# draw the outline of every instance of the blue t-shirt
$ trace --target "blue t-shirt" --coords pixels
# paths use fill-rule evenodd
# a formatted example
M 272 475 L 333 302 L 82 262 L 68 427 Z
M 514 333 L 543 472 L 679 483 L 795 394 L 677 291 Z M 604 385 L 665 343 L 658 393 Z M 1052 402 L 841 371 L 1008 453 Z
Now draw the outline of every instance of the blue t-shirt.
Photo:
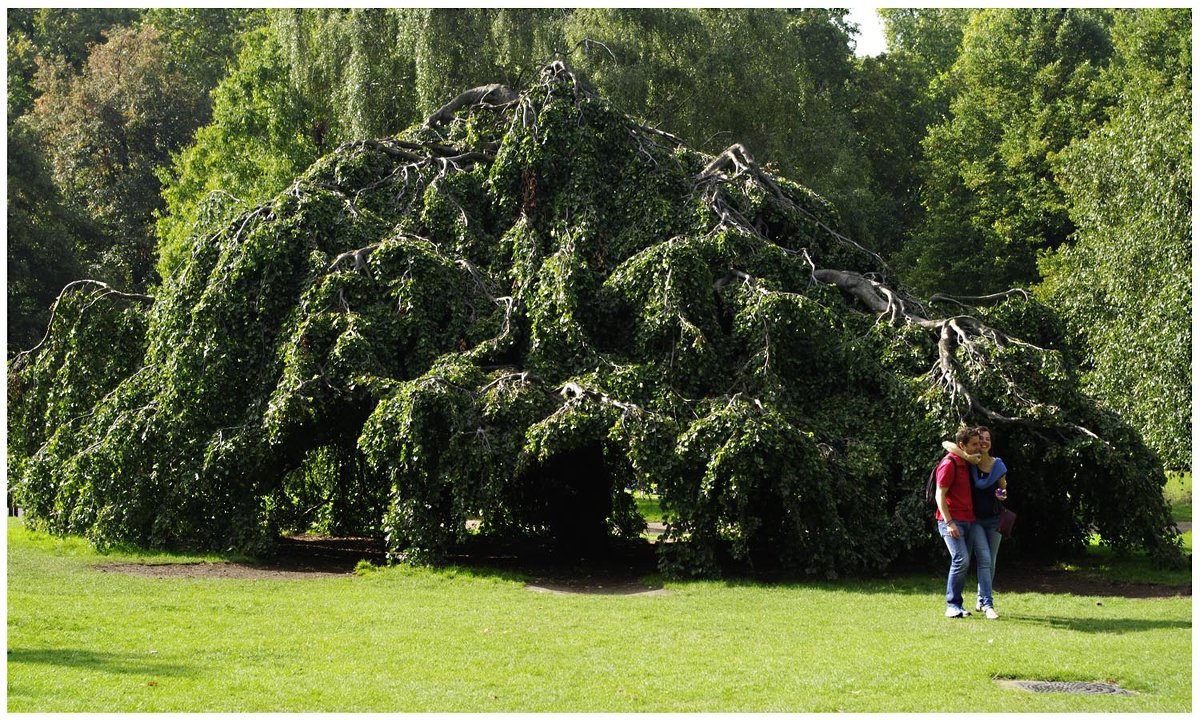
M 1003 476 L 1007 473 L 1007 468 L 1002 458 L 996 457 L 991 471 L 987 473 L 982 473 L 976 465 L 970 465 L 970 469 L 972 484 L 977 488 L 982 489 L 987 488 L 993 485 Z
M 1001 459 L 996 457 L 992 469 L 989 473 L 981 473 L 976 465 L 970 465 L 970 470 L 972 485 L 972 503 L 976 519 L 982 519 L 991 518 L 999 515 L 1004 507 L 1001 502 L 994 494 L 994 490 L 1000 478 L 1007 473 L 1007 468 Z

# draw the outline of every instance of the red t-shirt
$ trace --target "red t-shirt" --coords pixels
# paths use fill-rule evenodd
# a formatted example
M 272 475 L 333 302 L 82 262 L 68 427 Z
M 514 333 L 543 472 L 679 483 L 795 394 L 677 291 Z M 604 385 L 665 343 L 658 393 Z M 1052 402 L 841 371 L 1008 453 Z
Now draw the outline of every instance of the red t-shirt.
M 971 522 L 975 520 L 975 515 L 973 509 L 970 474 L 967 462 L 949 452 L 940 462 L 936 469 L 936 482 L 939 487 L 948 488 L 946 495 L 946 502 L 953 519 Z M 937 520 L 944 520 L 939 507 L 936 513 Z

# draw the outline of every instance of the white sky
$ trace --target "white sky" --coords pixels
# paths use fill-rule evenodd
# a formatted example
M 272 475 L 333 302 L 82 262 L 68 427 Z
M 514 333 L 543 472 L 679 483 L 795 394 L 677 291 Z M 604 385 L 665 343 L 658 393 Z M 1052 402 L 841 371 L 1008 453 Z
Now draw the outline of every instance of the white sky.
M 859 33 L 855 38 L 857 56 L 877 55 L 886 49 L 886 44 L 883 32 L 883 22 L 876 13 L 876 7 L 853 6 L 849 9 L 848 20 L 859 25 Z

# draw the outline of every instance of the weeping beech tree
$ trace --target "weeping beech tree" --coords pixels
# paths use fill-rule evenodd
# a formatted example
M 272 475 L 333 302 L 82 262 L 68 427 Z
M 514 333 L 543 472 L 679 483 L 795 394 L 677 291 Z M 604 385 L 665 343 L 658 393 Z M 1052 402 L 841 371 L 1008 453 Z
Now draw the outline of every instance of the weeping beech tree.
M 632 491 L 657 491 L 668 521 L 659 564 L 670 573 L 714 573 L 733 564 L 825 575 L 881 568 L 940 548 L 922 492 L 942 440 L 961 422 L 990 424 L 1009 466 L 1020 531 L 1008 553 L 1063 555 L 1082 547 L 1092 531 L 1118 549 L 1143 549 L 1164 562 L 1180 560 L 1179 539 L 1161 495 L 1162 466 L 1136 433 L 1085 395 L 1056 317 L 1023 291 L 980 298 L 911 298 L 876 255 L 839 233 L 836 211 L 808 189 L 765 172 L 741 145 L 707 157 L 615 110 L 557 62 L 526 90 L 489 86 L 467 92 L 398 137 L 348 143 L 318 162 L 285 192 L 215 232 L 198 234 L 183 267 L 152 299 L 81 281 L 63 291 L 43 343 L 10 366 L 9 460 L 16 493 L 32 524 L 50 532 L 84 534 L 95 542 L 262 550 L 280 533 L 305 529 L 382 536 L 392 557 L 434 563 L 477 538 L 533 540 L 585 551 L 643 531 Z

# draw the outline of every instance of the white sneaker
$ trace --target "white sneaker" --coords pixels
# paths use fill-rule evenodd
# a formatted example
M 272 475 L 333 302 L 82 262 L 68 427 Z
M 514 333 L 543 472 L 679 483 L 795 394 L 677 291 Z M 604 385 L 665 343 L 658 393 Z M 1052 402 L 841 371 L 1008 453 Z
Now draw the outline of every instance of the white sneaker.
M 1000 616 L 998 614 L 994 609 L 994 608 L 989 606 L 989 607 L 982 608 L 986 618 L 992 620 L 999 619 Z
M 959 607 L 952 606 L 948 606 L 945 612 L 945 618 L 961 618 L 969 616 L 970 613 Z

